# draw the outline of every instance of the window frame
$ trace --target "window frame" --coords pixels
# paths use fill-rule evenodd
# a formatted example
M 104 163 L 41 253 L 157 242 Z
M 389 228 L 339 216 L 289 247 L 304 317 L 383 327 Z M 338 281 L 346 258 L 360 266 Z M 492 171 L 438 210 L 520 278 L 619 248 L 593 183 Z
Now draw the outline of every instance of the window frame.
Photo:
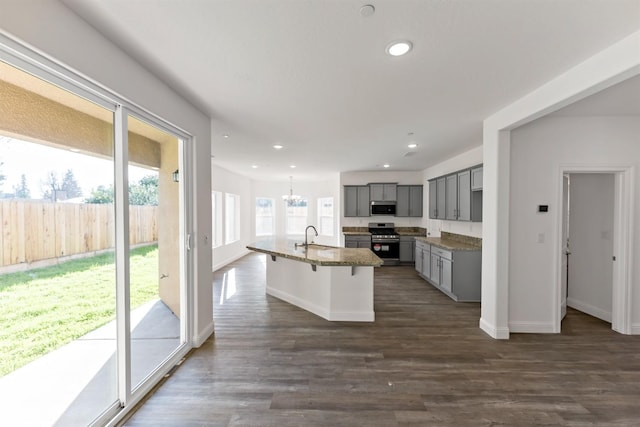
M 255 212 L 255 233 L 256 237 L 271 236 L 275 235 L 275 222 L 276 218 L 275 203 L 275 199 L 267 197 L 261 197 L 256 197 Z M 258 233 L 258 218 L 270 218 L 270 233 Z M 271 202 L 270 211 L 271 215 L 258 215 L 259 208 L 258 203 L 259 200 L 267 200 Z

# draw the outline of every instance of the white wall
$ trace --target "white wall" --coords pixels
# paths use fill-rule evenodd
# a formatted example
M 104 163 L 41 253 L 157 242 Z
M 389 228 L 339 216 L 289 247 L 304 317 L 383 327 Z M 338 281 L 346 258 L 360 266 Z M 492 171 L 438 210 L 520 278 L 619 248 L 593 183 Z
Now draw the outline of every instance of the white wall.
M 370 183 L 396 183 L 402 185 L 423 185 L 423 191 L 426 191 L 426 182 L 424 181 L 422 172 L 410 171 L 371 171 L 367 172 L 344 172 L 340 174 L 340 181 L 339 185 L 340 193 L 339 200 L 344 201 L 344 185 L 366 185 Z M 342 227 L 367 227 L 369 222 L 393 222 L 395 226 L 406 227 L 422 227 L 422 219 L 390 216 L 381 216 L 354 218 L 355 217 L 344 217 L 344 213 L 341 208 L 340 213 L 341 226 L 340 231 Z M 423 209 L 424 213 L 427 214 L 427 209 Z
M 510 222 L 513 216 L 510 211 L 510 170 L 511 130 L 544 116 L 572 103 L 629 78 L 640 75 L 640 31 L 630 35 L 563 73 L 487 118 L 483 121 L 483 238 L 482 261 L 482 295 L 480 328 L 494 339 L 509 339 L 510 287 Z M 640 324 L 634 328 L 624 315 L 619 319 L 625 332 L 640 333 Z M 560 319 L 558 315 L 555 322 L 554 333 L 559 331 Z
M 0 28 L 63 63 L 147 109 L 168 121 L 194 135 L 193 166 L 192 175 L 194 195 L 193 199 L 194 221 L 193 228 L 194 242 L 195 319 L 194 344 L 199 346 L 213 331 L 211 279 L 211 248 L 208 241 L 211 235 L 210 166 L 211 139 L 210 119 L 178 95 L 170 88 L 57 1 L 43 0 L 3 2 L 0 17 Z
M 454 221 L 429 219 L 429 193 L 428 180 L 483 163 L 483 151 L 482 146 L 479 146 L 431 167 L 428 168 L 423 171 L 423 181 L 425 182 L 424 195 L 424 208 L 423 227 L 427 228 L 428 235 L 434 237 L 439 237 L 442 231 L 475 237 L 482 238 L 482 222 L 472 222 Z
M 252 219 L 255 220 L 255 198 L 260 197 L 271 198 L 275 200 L 276 211 L 275 216 L 275 237 L 286 238 L 286 218 L 285 205 L 282 200 L 282 196 L 290 193 L 291 186 L 294 194 L 308 198 L 308 217 L 307 224 L 318 227 L 318 217 L 317 202 L 318 198 L 333 197 L 334 201 L 334 236 L 322 236 L 314 237 L 312 231 L 309 231 L 309 238 L 313 237 L 313 241 L 317 243 L 336 246 L 340 244 L 341 231 L 339 227 L 340 214 L 342 210 L 342 200 L 340 194 L 339 174 L 328 175 L 327 180 L 315 182 L 298 182 L 294 177 L 291 185 L 289 181 L 283 182 L 252 181 Z M 255 221 L 252 225 L 252 235 L 255 240 Z M 302 236 L 288 236 L 299 240 Z
M 557 216 L 559 207 L 556 202 L 561 199 L 558 193 L 562 191 L 560 172 L 561 165 L 582 166 L 640 166 L 640 121 L 638 117 L 566 117 L 548 116 L 511 131 L 509 227 L 508 325 L 511 332 L 526 331 L 552 332 L 554 321 L 554 300 L 556 293 L 554 271 L 555 256 L 558 252 L 553 245 L 560 240 Z M 633 282 L 632 323 L 637 327 L 640 323 L 640 251 L 631 251 L 634 258 L 630 260 Z M 640 184 L 636 173 L 631 207 L 635 213 L 640 211 Z M 633 247 L 640 247 L 640 230 L 635 227 L 631 241 Z M 549 204 L 549 213 L 542 214 L 535 212 L 538 204 Z M 539 242 L 540 233 L 544 236 L 544 242 Z
M 570 173 L 570 192 L 569 238 L 571 254 L 569 258 L 568 291 L 567 305 L 608 322 L 612 321 L 613 269 L 613 235 L 615 192 L 615 182 L 613 174 Z
M 248 178 L 229 171 L 218 166 L 212 165 L 211 179 L 212 191 L 219 191 L 223 193 L 222 202 L 223 227 L 222 231 L 224 235 L 225 198 L 224 193 L 234 194 L 240 196 L 240 240 L 225 245 L 223 236 L 223 245 L 213 249 L 213 272 L 225 265 L 247 254 L 246 246 L 251 243 L 254 232 L 253 230 L 254 226 L 252 216 L 254 208 L 253 199 L 251 191 L 251 180 Z

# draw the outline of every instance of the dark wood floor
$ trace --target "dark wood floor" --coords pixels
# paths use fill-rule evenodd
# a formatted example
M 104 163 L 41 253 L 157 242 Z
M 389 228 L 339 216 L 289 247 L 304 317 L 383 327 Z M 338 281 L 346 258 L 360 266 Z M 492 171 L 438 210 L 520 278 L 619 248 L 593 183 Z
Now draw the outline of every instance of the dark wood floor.
M 332 323 L 265 294 L 264 255 L 252 254 L 215 273 L 215 336 L 198 348 L 128 421 L 126 426 L 526 426 L 530 425 L 603 426 L 640 426 L 640 336 L 622 336 L 610 330 L 610 325 L 571 309 L 563 324 L 562 335 L 513 334 L 509 341 L 495 341 L 479 330 L 479 303 L 455 303 L 418 277 L 411 267 L 387 267 L 375 269 L 375 323 Z

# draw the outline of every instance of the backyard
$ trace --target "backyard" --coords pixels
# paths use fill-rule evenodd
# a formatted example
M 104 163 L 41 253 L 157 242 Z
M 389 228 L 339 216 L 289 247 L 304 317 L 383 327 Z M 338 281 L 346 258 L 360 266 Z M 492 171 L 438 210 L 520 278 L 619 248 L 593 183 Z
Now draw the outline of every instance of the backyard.
M 110 252 L 97 256 L 69 261 L 53 266 L 15 273 L 0 274 L 0 356 L 0 378 L 37 358 L 94 330 L 115 318 L 115 274 L 114 253 Z M 131 250 L 130 293 L 131 309 L 158 297 L 158 245 L 150 245 Z

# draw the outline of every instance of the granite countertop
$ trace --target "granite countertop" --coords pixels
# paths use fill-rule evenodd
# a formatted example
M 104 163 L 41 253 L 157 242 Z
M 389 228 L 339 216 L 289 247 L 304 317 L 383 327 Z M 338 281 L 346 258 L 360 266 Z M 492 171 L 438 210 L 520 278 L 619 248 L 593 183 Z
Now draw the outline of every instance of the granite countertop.
M 357 235 L 370 236 L 371 234 L 370 232 L 366 231 L 343 231 L 343 235 Z
M 477 251 L 481 251 L 481 246 L 476 245 L 462 242 L 453 239 L 432 237 L 416 237 L 416 241 L 420 241 L 439 247 L 443 249 L 452 250 Z
M 383 265 L 383 260 L 376 256 L 370 249 L 362 248 L 345 248 L 312 244 L 306 249 L 301 247 L 295 248 L 294 244 L 301 242 L 285 239 L 272 239 L 259 241 L 247 246 L 248 249 L 274 256 L 278 256 L 294 260 L 322 266 L 373 266 L 375 267 Z

